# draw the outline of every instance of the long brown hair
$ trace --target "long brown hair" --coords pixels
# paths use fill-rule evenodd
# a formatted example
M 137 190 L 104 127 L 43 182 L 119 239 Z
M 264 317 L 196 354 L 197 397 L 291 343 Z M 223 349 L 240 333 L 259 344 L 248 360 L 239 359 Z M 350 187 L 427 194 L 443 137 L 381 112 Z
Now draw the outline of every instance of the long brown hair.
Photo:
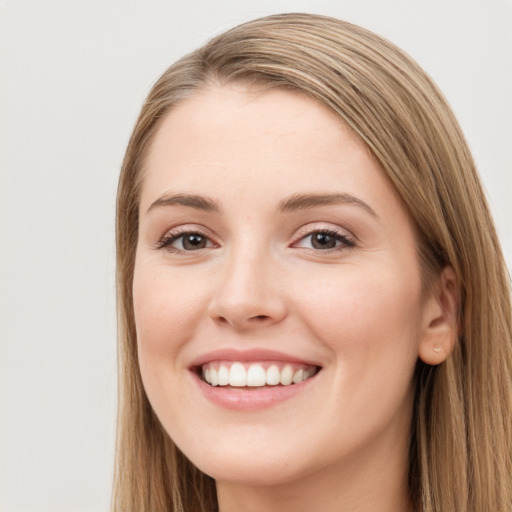
M 113 506 L 115 512 L 212 511 L 217 504 L 213 480 L 196 469 L 175 446 L 158 421 L 145 396 L 138 365 L 132 294 L 133 272 L 138 233 L 138 210 L 144 159 L 160 121 L 180 100 L 213 83 L 248 82 L 264 87 L 284 87 L 300 91 L 332 109 L 368 146 L 402 199 L 416 227 L 419 253 L 426 288 L 445 265 L 452 266 L 460 286 L 460 338 L 451 356 L 436 368 L 418 362 L 410 454 L 410 495 L 417 508 L 425 512 L 458 511 L 512 511 L 512 320 L 509 278 L 482 188 L 469 150 L 459 126 L 441 93 L 418 65 L 394 45 L 368 31 L 348 23 L 318 15 L 286 14 L 257 19 L 224 33 L 171 66 L 155 84 L 145 102 L 128 145 L 120 177 L 117 205 L 117 274 L 119 341 L 119 394 L 118 431 Z

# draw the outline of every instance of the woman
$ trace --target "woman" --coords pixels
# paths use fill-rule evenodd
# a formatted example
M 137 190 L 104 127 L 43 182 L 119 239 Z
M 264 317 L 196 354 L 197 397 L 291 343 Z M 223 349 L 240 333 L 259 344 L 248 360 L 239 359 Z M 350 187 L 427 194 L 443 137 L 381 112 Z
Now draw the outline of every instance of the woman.
M 146 100 L 127 149 L 119 185 L 117 213 L 118 282 L 120 329 L 120 402 L 114 509 L 119 511 L 304 510 L 461 511 L 512 510 L 511 389 L 511 316 L 509 280 L 482 189 L 463 135 L 443 97 L 421 69 L 392 44 L 359 27 L 321 16 L 297 14 L 266 17 L 234 28 L 177 62 L 158 80 Z

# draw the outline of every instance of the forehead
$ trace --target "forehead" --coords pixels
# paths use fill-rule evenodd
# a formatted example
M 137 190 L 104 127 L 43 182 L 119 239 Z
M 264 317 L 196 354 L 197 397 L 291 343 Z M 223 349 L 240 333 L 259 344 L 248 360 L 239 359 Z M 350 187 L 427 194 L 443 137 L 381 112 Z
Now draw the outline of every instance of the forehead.
M 322 104 L 298 91 L 281 88 L 263 89 L 259 87 L 236 83 L 223 86 L 213 86 L 199 91 L 179 103 L 166 115 L 158 128 L 150 148 L 150 162 L 156 153 L 166 153 L 170 150 L 185 150 L 193 148 L 196 157 L 204 156 L 200 151 L 207 145 L 207 154 L 212 155 L 213 146 L 218 148 L 215 154 L 222 152 L 226 145 L 232 144 L 231 153 L 241 143 L 240 153 L 254 155 L 256 151 L 263 157 L 277 147 L 302 146 L 303 141 L 308 143 L 303 149 L 310 147 L 315 150 L 321 149 L 320 145 L 327 145 L 332 142 L 346 144 L 350 142 L 362 146 L 362 144 L 356 136 L 348 138 L 349 130 L 339 117 Z M 249 140 L 251 152 L 247 152 Z
M 162 121 L 154 137 L 146 159 L 141 201 L 142 208 L 166 191 L 193 192 L 211 196 L 212 192 L 227 197 L 235 191 L 256 205 L 255 191 L 268 200 L 272 194 L 286 195 L 313 189 L 337 188 L 336 192 L 357 192 L 367 194 L 363 189 L 385 188 L 388 194 L 395 195 L 380 167 L 362 140 L 351 131 L 336 114 L 303 93 L 280 88 L 264 89 L 235 84 L 227 86 L 216 86 L 197 92 L 174 107 Z

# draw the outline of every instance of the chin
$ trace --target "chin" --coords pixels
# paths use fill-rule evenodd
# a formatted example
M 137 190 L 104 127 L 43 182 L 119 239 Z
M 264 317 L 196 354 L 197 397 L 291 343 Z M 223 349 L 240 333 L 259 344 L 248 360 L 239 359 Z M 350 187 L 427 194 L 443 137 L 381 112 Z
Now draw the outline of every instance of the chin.
M 302 474 L 309 471 L 313 461 L 308 462 L 299 446 L 283 446 L 283 442 L 276 443 L 268 436 L 254 436 L 250 439 L 249 435 L 239 436 L 228 428 L 225 436 L 200 437 L 175 439 L 177 446 L 192 463 L 200 470 L 217 481 L 222 481 L 257 486 L 277 485 L 291 482 Z
M 260 487 L 286 485 L 298 479 L 302 476 L 300 469 L 290 461 L 282 461 L 268 460 L 266 461 L 256 460 L 249 461 L 250 454 L 243 458 L 237 457 L 231 459 L 223 456 L 222 460 L 215 460 L 201 461 L 205 464 L 198 464 L 199 469 L 214 479 L 218 482 L 226 482 L 253 487 Z

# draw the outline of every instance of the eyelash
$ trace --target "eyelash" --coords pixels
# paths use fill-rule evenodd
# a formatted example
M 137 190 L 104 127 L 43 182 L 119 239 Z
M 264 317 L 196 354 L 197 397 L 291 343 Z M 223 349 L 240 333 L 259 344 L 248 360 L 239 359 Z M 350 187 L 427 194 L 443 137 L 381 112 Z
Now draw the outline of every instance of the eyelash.
M 356 243 L 346 235 L 338 231 L 331 229 L 313 229 L 301 234 L 297 241 L 292 244 L 292 247 L 312 236 L 316 234 L 321 234 L 333 237 L 336 242 L 340 242 L 342 245 L 329 249 L 322 249 L 308 248 L 313 251 L 325 254 L 337 251 L 350 249 L 355 247 Z M 199 230 L 187 229 L 179 229 L 168 232 L 157 242 L 156 249 L 165 249 L 170 252 L 178 254 L 182 254 L 196 252 L 192 250 L 183 250 L 171 246 L 174 242 L 188 235 L 198 235 L 204 238 L 212 244 L 211 238 L 203 233 Z
M 157 242 L 156 247 L 158 249 L 165 249 L 173 253 L 182 254 L 195 251 L 188 251 L 179 249 L 171 246 L 173 243 L 181 238 L 183 238 L 188 235 L 198 235 L 202 237 L 211 242 L 211 238 L 203 233 L 198 229 L 177 228 L 175 230 L 168 232 Z
M 316 234 L 320 234 L 329 236 L 334 238 L 336 242 L 340 242 L 340 245 L 336 247 L 328 249 L 319 249 L 311 248 L 311 250 L 320 252 L 323 254 L 327 254 L 332 252 L 350 249 L 356 246 L 354 241 L 345 234 L 339 231 L 331 229 L 323 229 L 318 229 L 309 230 L 305 233 L 301 234 L 299 239 L 293 245 L 297 244 Z

